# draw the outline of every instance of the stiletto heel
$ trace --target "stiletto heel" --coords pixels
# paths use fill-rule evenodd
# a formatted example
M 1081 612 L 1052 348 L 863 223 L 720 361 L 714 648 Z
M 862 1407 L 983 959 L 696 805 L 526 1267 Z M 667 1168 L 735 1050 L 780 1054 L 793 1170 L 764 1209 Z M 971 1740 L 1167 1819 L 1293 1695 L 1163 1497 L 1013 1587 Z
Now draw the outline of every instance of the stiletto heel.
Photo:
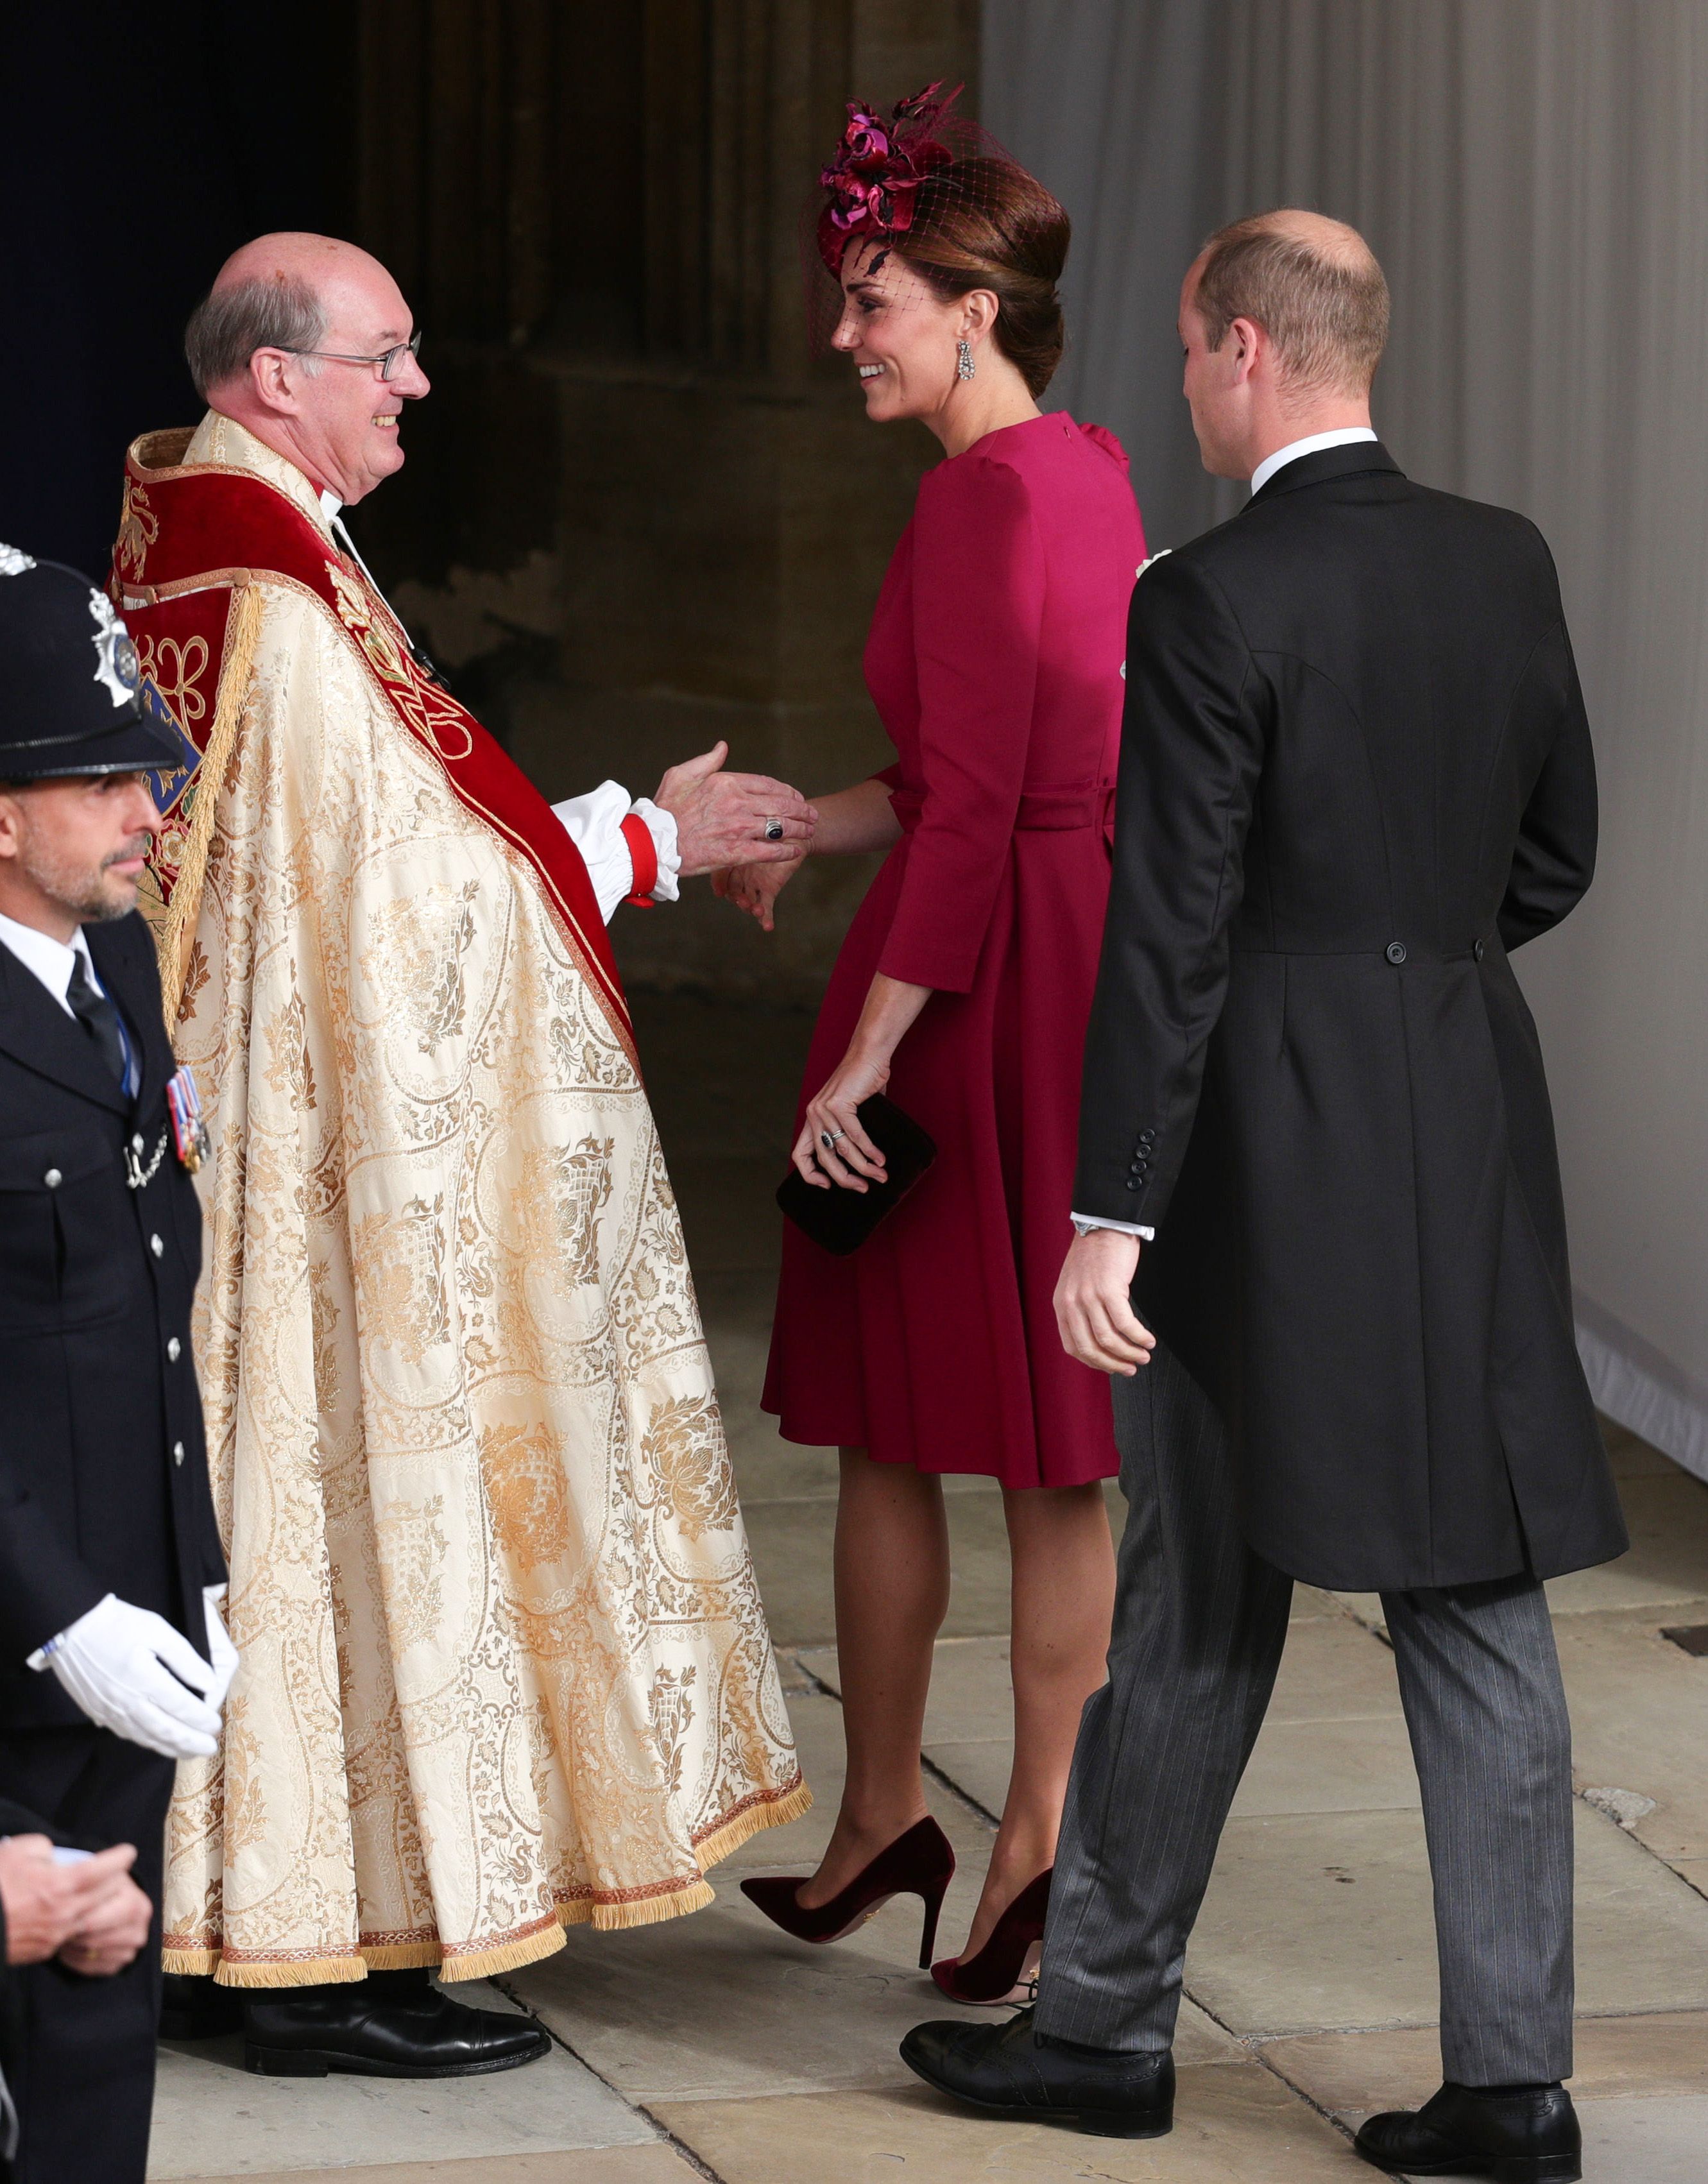
M 945 1960 L 930 1967 L 933 1979 L 942 1992 L 960 2003 L 998 2004 L 1025 2000 L 1044 1931 L 1053 1868 L 1036 1876 L 1004 1910 L 983 1947 L 973 1958 Z
M 896 1894 L 918 1894 L 925 1908 L 920 1961 L 922 1969 L 928 1965 L 944 1896 L 955 1869 L 954 1851 L 935 1820 L 928 1815 L 886 1847 L 839 1894 L 822 1906 L 806 1908 L 798 1903 L 798 1891 L 808 1876 L 762 1876 L 742 1880 L 742 1892 L 774 1923 L 794 1937 L 817 1945 L 835 1941 L 853 1931 Z
M 952 1850 L 949 1869 L 927 1888 L 922 1888 L 920 1892 L 924 1907 L 924 1921 L 918 1962 L 922 1970 L 929 1969 L 942 1905 L 953 1870 Z

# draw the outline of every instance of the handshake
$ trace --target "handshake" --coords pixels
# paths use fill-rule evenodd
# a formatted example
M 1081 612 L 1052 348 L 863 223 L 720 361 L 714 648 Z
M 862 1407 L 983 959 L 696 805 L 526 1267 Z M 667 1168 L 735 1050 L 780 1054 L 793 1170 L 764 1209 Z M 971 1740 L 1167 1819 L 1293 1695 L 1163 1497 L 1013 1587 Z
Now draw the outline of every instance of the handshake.
M 669 769 L 653 800 L 676 820 L 682 878 L 710 872 L 714 893 L 758 917 L 767 930 L 772 929 L 771 904 L 807 854 L 818 827 L 819 813 L 795 789 L 768 777 L 723 771 L 728 746 L 721 741 L 711 752 Z

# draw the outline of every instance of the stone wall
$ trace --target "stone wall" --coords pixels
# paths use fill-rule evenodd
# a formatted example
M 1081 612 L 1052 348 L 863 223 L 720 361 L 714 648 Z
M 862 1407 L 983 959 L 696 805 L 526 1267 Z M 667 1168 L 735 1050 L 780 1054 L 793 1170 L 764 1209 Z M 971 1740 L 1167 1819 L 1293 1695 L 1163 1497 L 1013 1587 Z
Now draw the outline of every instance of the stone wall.
M 635 0 L 620 11 L 576 0 L 371 0 L 363 10 L 360 232 L 398 273 L 427 332 L 433 395 L 405 419 L 406 471 L 360 511 L 360 538 L 405 617 L 548 794 L 561 797 L 612 774 L 641 794 L 670 763 L 727 738 L 734 762 L 821 793 L 865 777 L 889 756 L 860 677 L 859 655 L 879 578 L 935 445 L 920 428 L 868 426 L 846 366 L 807 354 L 801 242 L 803 208 L 852 95 L 890 102 L 934 77 L 971 78 L 976 47 L 976 0 Z M 631 981 L 813 998 L 871 867 L 826 860 L 791 886 L 768 939 L 693 883 L 676 911 L 618 913 L 617 950 Z

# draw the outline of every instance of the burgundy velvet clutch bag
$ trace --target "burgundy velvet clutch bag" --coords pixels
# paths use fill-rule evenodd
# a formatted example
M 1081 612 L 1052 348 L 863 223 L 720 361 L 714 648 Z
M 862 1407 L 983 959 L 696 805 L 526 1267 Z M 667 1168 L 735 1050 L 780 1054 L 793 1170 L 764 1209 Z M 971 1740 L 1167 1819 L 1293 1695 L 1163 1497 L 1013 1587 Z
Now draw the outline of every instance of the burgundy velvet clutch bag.
M 862 1102 L 856 1112 L 862 1127 L 885 1156 L 888 1178 L 861 1193 L 834 1185 L 823 1190 L 814 1188 L 793 1167 L 775 1195 L 780 1209 L 811 1240 L 839 1256 L 853 1253 L 919 1181 L 935 1158 L 936 1144 L 919 1124 L 880 1093 Z

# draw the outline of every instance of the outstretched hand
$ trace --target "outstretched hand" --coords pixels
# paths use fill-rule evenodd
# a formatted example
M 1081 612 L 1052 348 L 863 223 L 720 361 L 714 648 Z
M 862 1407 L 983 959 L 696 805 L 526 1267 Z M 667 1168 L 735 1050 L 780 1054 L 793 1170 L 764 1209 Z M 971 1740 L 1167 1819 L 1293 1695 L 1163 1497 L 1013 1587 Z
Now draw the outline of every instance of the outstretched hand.
M 1141 1239 L 1123 1230 L 1099 1228 L 1075 1237 L 1066 1256 L 1052 1300 L 1064 1351 L 1080 1362 L 1107 1373 L 1130 1377 L 1151 1359 L 1155 1339 L 1132 1312 L 1130 1293 L 1140 1257 Z
M 729 747 L 721 740 L 712 750 L 667 771 L 653 800 L 676 820 L 682 878 L 743 865 L 797 861 L 813 836 L 818 814 L 798 791 L 768 777 L 723 771 Z
M 756 917 L 767 933 L 774 930 L 773 908 L 778 894 L 799 870 L 805 855 L 795 855 L 787 861 L 738 865 L 712 872 L 711 883 L 714 894 Z

